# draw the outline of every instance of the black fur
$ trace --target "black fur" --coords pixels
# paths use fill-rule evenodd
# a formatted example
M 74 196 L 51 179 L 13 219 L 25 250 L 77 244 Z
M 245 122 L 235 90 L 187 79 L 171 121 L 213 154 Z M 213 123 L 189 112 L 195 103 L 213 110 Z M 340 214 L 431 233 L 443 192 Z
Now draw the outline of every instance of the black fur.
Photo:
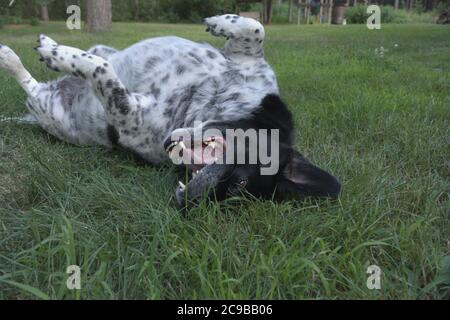
M 119 134 L 115 127 L 111 125 L 110 124 L 107 128 L 107 132 L 108 138 L 112 145 L 114 146 L 118 146 L 119 142 L 120 135 Z
M 252 129 L 279 129 L 280 149 L 279 148 L 280 162 L 279 172 L 275 175 L 262 175 L 260 170 L 262 166 L 258 158 L 258 164 L 224 164 L 215 166 L 222 166 L 220 179 L 215 186 L 210 186 L 209 198 L 220 200 L 243 193 L 249 193 L 258 197 L 271 198 L 289 193 L 294 193 L 306 196 L 335 198 L 339 195 L 341 188 L 340 184 L 335 177 L 314 165 L 293 149 L 294 126 L 291 112 L 280 98 L 276 95 L 267 95 L 262 101 L 260 107 L 249 118 L 231 122 L 227 122 L 209 127 L 221 130 L 225 134 L 226 129 L 241 129 L 245 130 Z M 245 151 L 248 160 L 249 146 L 247 145 Z M 191 197 L 190 201 L 195 200 Z M 183 199 L 179 202 L 183 203 Z

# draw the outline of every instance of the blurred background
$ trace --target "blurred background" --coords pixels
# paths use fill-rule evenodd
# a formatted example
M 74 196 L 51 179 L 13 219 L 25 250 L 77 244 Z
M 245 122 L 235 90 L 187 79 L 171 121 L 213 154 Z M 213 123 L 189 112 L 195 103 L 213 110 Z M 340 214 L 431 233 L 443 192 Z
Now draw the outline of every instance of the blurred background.
M 166 22 L 175 23 L 200 23 L 202 18 L 213 15 L 232 12 L 241 13 L 258 19 L 267 24 L 285 24 L 290 23 L 309 24 L 324 23 L 345 24 L 366 23 L 368 15 L 366 11 L 368 5 L 375 4 L 381 6 L 381 23 L 449 23 L 449 12 L 450 0 L 310 0 L 264 0 L 260 1 L 250 0 L 0 0 L 0 27 L 5 25 L 24 24 L 36 25 L 53 20 L 67 20 L 67 8 L 72 4 L 78 5 L 81 9 L 83 20 L 88 22 L 88 30 L 99 29 L 107 29 L 112 21 Z M 89 27 L 89 20 L 96 22 Z

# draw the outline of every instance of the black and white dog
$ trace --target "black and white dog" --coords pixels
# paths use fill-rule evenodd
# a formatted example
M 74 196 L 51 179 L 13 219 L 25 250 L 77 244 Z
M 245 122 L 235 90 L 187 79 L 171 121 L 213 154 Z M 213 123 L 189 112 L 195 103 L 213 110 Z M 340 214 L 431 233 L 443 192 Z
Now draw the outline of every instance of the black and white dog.
M 278 95 L 278 85 L 273 71 L 265 60 L 262 47 L 265 36 L 264 27 L 255 20 L 230 14 L 204 19 L 208 30 L 215 36 L 227 37 L 225 48 L 218 50 L 207 44 L 196 43 L 176 37 L 164 37 L 145 40 L 121 51 L 104 46 L 96 46 L 87 51 L 61 45 L 44 35 L 39 36 L 37 51 L 50 69 L 68 74 L 54 82 L 38 83 L 23 66 L 18 56 L 8 46 L 0 45 L 0 66 L 9 72 L 27 93 L 28 121 L 36 123 L 46 131 L 62 140 L 79 145 L 123 146 L 151 164 L 160 164 L 170 161 L 174 147 L 181 146 L 185 154 L 195 156 L 194 146 L 201 145 L 200 150 L 213 146 L 226 150 L 229 140 L 212 136 L 202 136 L 201 141 L 183 141 L 174 138 L 174 132 L 214 129 L 224 132 L 228 129 L 278 130 L 279 169 L 276 174 L 262 175 L 260 158 L 254 163 L 218 162 L 217 155 L 212 154 L 216 161 L 197 163 L 183 163 L 193 174 L 187 185 L 180 183 L 175 192 L 179 205 L 197 201 L 203 194 L 218 200 L 244 192 L 261 197 L 270 197 L 277 193 L 296 192 L 304 195 L 337 197 L 340 191 L 340 184 L 334 177 L 315 166 L 293 149 L 293 123 L 291 114 Z M 245 154 L 252 152 L 252 145 L 244 149 Z

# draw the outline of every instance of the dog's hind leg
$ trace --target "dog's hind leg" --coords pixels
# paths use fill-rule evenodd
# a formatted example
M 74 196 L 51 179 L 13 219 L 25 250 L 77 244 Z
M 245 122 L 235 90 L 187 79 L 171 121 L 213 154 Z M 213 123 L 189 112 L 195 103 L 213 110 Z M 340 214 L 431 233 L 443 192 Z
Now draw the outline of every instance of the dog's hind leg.
M 26 105 L 30 113 L 21 118 L 9 119 L 24 124 L 37 124 L 49 133 L 62 140 L 71 143 L 81 145 L 111 145 L 107 136 L 107 126 L 103 109 L 86 82 L 74 77 L 68 77 L 47 83 L 38 83 L 24 67 L 19 57 L 8 46 L 0 45 L 0 67 L 7 71 L 21 86 L 28 95 Z
M 20 59 L 14 51 L 7 46 L 0 44 L 0 67 L 6 71 L 15 79 L 24 90 L 28 96 L 34 96 L 39 89 L 40 85 L 31 75 L 25 68 L 22 63 Z M 22 118 L 17 118 L 16 121 L 20 123 L 37 124 L 38 122 L 34 115 L 31 113 L 26 115 Z
M 7 71 L 20 85 L 25 91 L 29 96 L 38 87 L 38 83 L 24 67 L 20 59 L 13 50 L 8 47 L 4 45 L 0 44 L 0 67 Z
M 238 56 L 254 57 L 258 58 L 264 55 L 262 46 L 265 36 L 265 31 L 263 25 L 256 20 L 232 14 L 227 14 L 225 15 L 217 16 L 204 19 L 204 22 L 207 27 L 207 31 L 212 33 L 215 36 L 222 36 L 227 38 L 227 41 L 223 50 L 224 54 L 229 57 Z
M 96 45 L 87 50 L 87 54 L 88 53 L 104 58 L 106 60 L 108 60 L 110 56 L 111 56 L 118 52 L 116 49 L 107 46 L 101 45 Z

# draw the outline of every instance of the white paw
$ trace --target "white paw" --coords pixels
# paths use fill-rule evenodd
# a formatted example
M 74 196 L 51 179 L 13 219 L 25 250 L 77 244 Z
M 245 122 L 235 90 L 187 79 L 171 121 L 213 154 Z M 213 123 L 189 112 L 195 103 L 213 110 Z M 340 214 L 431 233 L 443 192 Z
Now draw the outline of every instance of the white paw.
M 41 46 L 56 46 L 58 45 L 57 42 L 52 39 L 48 37 L 43 34 L 41 34 L 38 41 Z
M 239 39 L 243 38 L 248 39 L 252 42 L 263 42 L 260 40 L 264 40 L 265 34 L 264 28 L 261 23 L 253 19 L 239 16 L 232 14 L 228 14 L 224 15 L 207 18 L 203 21 L 207 27 L 207 31 L 212 33 L 215 36 L 224 36 L 230 39 Z
M 11 75 L 16 76 L 24 70 L 24 68 L 20 59 L 13 50 L 6 46 L 0 44 L 0 67 L 4 69 L 11 74 Z
M 71 47 L 59 45 L 54 41 L 42 34 L 39 39 L 40 46 L 36 48 L 41 56 L 41 61 L 45 62 L 49 68 L 55 71 L 59 71 L 72 74 L 81 77 L 85 79 L 91 76 L 93 71 L 99 66 L 104 64 L 105 60 L 100 57 L 87 53 L 86 51 Z

